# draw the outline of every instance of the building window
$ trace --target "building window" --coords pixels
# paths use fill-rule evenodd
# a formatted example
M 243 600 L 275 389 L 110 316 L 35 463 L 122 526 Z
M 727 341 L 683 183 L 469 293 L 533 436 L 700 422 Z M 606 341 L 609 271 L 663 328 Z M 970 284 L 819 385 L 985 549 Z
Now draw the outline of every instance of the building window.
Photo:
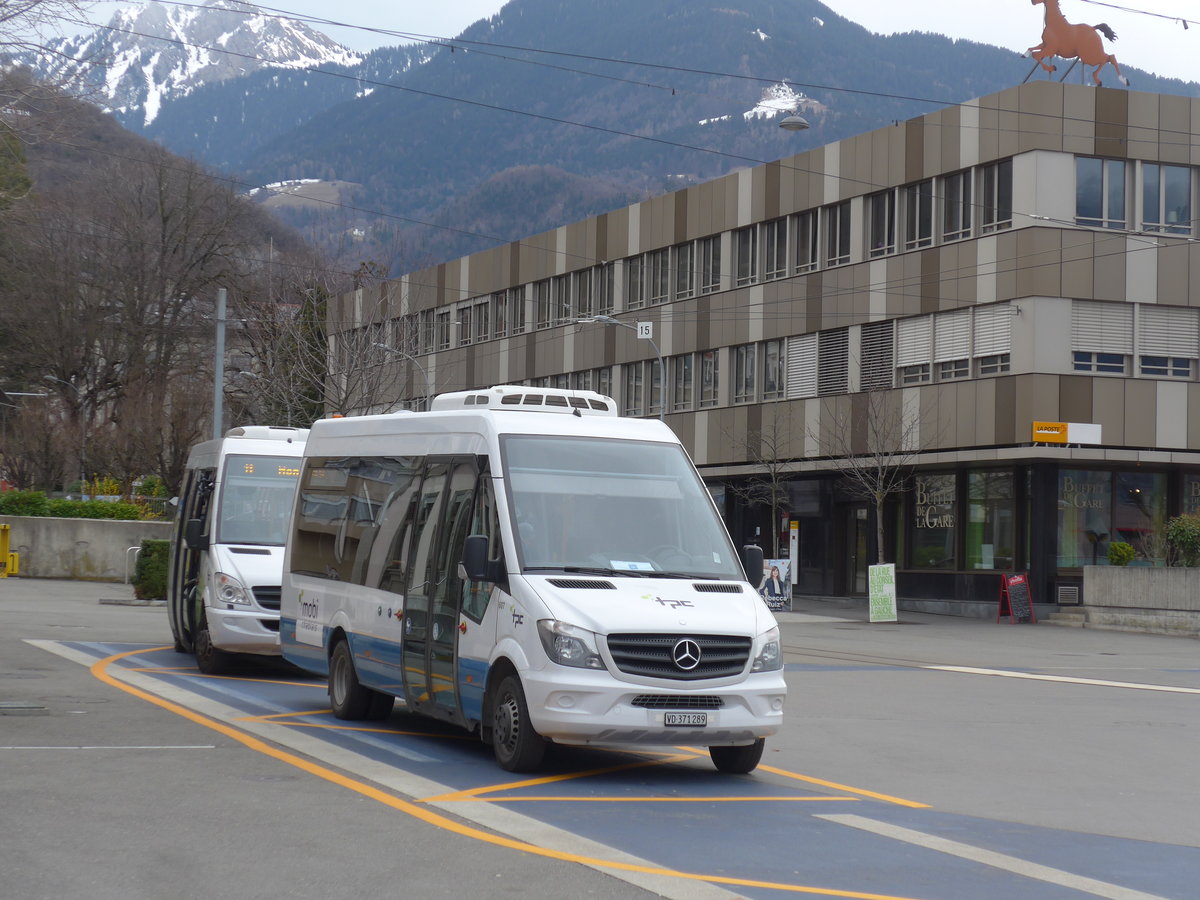
M 953 380 L 969 377 L 969 359 L 956 359 L 938 363 L 938 377 L 939 381 Z
M 420 345 L 420 353 L 425 354 L 434 352 L 436 345 L 436 333 L 435 312 L 431 310 L 424 310 L 419 315 Z
M 669 264 L 670 250 L 665 248 L 647 253 L 647 287 L 648 303 L 653 304 L 659 304 L 666 303 L 670 297 L 670 275 Z
M 700 352 L 699 357 L 700 377 L 699 406 L 703 408 L 716 406 L 719 398 L 719 363 L 718 352 L 714 349 Z
M 818 393 L 822 395 L 846 393 L 849 389 L 848 342 L 848 328 L 818 332 Z
M 451 313 L 448 309 L 443 311 L 438 311 L 435 315 L 435 346 L 437 350 L 445 350 L 450 348 L 451 344 Z
M 905 249 L 910 250 L 933 245 L 933 181 L 929 179 L 915 184 L 907 185 L 904 189 L 905 221 Z
M 911 563 L 913 568 L 931 570 L 952 570 L 956 568 L 955 546 L 958 520 L 957 501 L 957 479 L 955 474 L 940 474 L 920 473 L 915 476 L 911 496 L 913 526 L 910 543 Z
M 535 307 L 535 321 L 537 330 L 550 327 L 553 313 L 550 280 L 546 279 L 533 284 Z
M 1191 171 L 1188 167 L 1151 164 L 1144 164 L 1143 169 L 1143 229 L 1147 231 L 1186 235 L 1191 233 Z
M 982 193 L 982 211 L 981 232 L 986 233 L 1012 227 L 1013 162 L 1009 159 L 981 167 Z
M 971 232 L 971 214 L 972 208 L 971 185 L 971 172 L 967 170 L 943 177 L 942 181 L 943 191 L 943 241 L 953 241 L 969 237 Z
M 671 407 L 672 411 L 685 411 L 693 408 L 694 400 L 694 356 L 690 353 L 671 358 L 671 372 L 672 386 Z
M 1192 362 L 1189 358 L 1148 355 L 1141 355 L 1140 360 L 1140 373 L 1145 376 L 1179 378 L 1192 378 Z
M 1110 160 L 1095 158 L 1076 158 L 1076 223 L 1084 226 L 1117 229 L 1126 229 L 1126 163 L 1122 160 Z
M 647 401 L 647 414 L 652 415 L 660 415 L 663 408 L 665 383 L 659 359 L 646 360 L 643 364 L 646 370 L 644 378 L 648 385 Z
M 711 293 L 720 289 L 721 275 L 721 235 L 716 235 L 698 240 L 700 273 L 700 293 Z
M 553 309 L 553 321 L 559 324 L 566 323 L 573 318 L 572 310 L 571 277 L 568 273 L 551 278 L 551 289 Z
M 456 310 L 458 318 L 457 322 L 455 323 L 458 327 L 458 346 L 471 345 L 474 336 L 473 325 L 473 310 L 471 306 L 464 306 Z
M 971 472 L 967 474 L 967 492 L 968 514 L 965 527 L 966 545 L 966 568 L 971 569 L 1013 569 L 1014 563 L 1016 508 L 1015 501 L 1015 478 L 1011 471 Z
M 736 230 L 733 234 L 734 240 L 736 283 L 739 287 L 757 282 L 757 241 L 758 233 L 757 228 L 750 226 Z
M 903 366 L 899 368 L 900 381 L 902 385 L 909 385 L 931 382 L 930 367 L 929 363 Z
M 639 416 L 643 414 L 644 408 L 644 368 L 641 361 L 623 365 L 625 379 L 623 403 L 623 414 L 630 416 Z
M 685 299 L 693 296 L 695 289 L 695 253 L 693 244 L 690 242 L 677 245 L 672 249 L 674 259 L 674 276 L 675 280 L 674 295 L 676 299 Z
M 869 256 L 875 257 L 894 253 L 896 249 L 895 218 L 895 191 L 889 190 L 870 195 L 867 199 L 869 238 Z
M 850 202 L 845 201 L 824 209 L 824 224 L 826 239 L 826 251 L 825 264 L 830 267 L 850 262 L 851 227 Z
M 525 290 L 521 287 L 507 290 L 508 300 L 508 307 L 511 325 L 510 330 L 512 334 L 519 334 L 525 332 L 527 325 L 527 315 L 525 303 Z
M 763 366 L 762 389 L 762 399 L 767 400 L 783 398 L 785 392 L 786 358 L 783 339 L 763 341 L 762 348 Z
M 861 347 L 860 352 L 861 362 L 860 385 L 862 390 L 886 390 L 892 388 L 895 351 L 895 322 L 889 321 L 864 324 L 861 330 Z
M 609 262 L 595 267 L 596 277 L 596 283 L 595 300 L 598 314 L 611 314 L 615 309 L 614 293 L 615 269 L 615 263 Z
M 574 273 L 572 277 L 574 290 L 576 313 L 579 317 L 585 318 L 594 315 L 593 300 L 593 270 L 586 269 Z
M 808 211 L 791 217 L 792 231 L 794 236 L 795 272 L 800 273 L 811 271 L 817 268 L 819 258 L 818 251 L 818 232 L 816 211 Z
M 495 326 L 494 336 L 500 338 L 507 336 L 509 325 L 508 293 L 501 291 L 492 294 L 490 299 L 491 309 L 491 318 Z
M 764 279 L 770 279 L 781 278 L 787 276 L 787 218 L 779 218 L 762 224 L 762 235 L 764 255 Z
M 733 348 L 733 382 L 732 386 L 733 402 L 738 403 L 753 402 L 756 398 L 756 346 L 752 344 L 745 344 Z
M 473 310 L 474 330 L 474 341 L 477 343 L 491 339 L 491 325 L 489 315 L 490 310 L 488 301 L 486 301 L 476 303 Z
M 1126 374 L 1127 367 L 1126 362 L 1127 357 L 1123 354 L 1107 352 L 1073 351 L 1073 367 L 1075 371 L 1112 374 Z
M 644 307 L 646 298 L 645 283 L 645 263 L 643 257 L 639 255 L 625 259 L 625 308 L 630 310 Z
M 978 375 L 983 376 L 995 375 L 1010 371 L 1010 354 L 1004 353 L 981 356 L 977 359 Z

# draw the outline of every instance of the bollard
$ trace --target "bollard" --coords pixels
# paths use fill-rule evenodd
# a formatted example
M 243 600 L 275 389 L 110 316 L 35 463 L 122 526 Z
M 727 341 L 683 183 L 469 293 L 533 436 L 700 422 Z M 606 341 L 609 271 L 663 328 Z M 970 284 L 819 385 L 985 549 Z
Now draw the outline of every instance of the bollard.
M 10 530 L 11 526 L 7 524 L 0 524 L 0 578 L 7 577 L 10 573 L 10 554 L 9 550 L 10 542 Z

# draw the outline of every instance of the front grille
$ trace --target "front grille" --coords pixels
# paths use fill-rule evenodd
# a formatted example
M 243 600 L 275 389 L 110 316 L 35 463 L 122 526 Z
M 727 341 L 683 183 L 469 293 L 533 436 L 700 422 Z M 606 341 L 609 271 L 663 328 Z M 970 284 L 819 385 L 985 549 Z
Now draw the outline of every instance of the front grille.
M 751 637 L 719 635 L 652 634 L 611 634 L 607 639 L 609 650 L 618 669 L 627 674 L 676 680 L 694 680 L 729 677 L 741 674 L 746 667 L 752 644 Z M 700 662 L 695 668 L 688 670 L 680 669 L 673 660 L 673 651 L 677 644 L 684 639 L 695 641 L 700 650 Z
M 269 631 L 276 632 L 280 631 L 280 624 L 278 619 L 265 620 L 261 619 L 258 620 L 265 629 Z
M 722 698 L 718 696 L 700 695 L 636 695 L 631 702 L 631 706 L 661 710 L 710 710 L 722 708 L 724 704 Z
M 572 579 L 552 578 L 548 580 L 550 584 L 556 587 L 567 589 L 590 589 L 594 590 L 601 589 L 608 590 L 610 589 L 615 590 L 615 585 L 608 581 L 595 579 L 591 580 L 585 579 Z
M 696 591 L 700 592 L 723 593 L 742 593 L 742 588 L 740 584 L 731 582 L 723 582 L 719 583 L 694 583 L 693 586 Z
M 254 598 L 261 608 L 271 610 L 279 610 L 281 606 L 281 587 L 275 586 L 268 587 L 257 587 L 253 589 Z

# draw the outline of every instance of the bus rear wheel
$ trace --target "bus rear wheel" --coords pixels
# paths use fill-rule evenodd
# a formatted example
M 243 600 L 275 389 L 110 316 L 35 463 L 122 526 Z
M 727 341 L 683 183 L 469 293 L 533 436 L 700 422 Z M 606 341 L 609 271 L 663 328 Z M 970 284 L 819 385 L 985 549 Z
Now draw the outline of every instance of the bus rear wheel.
M 746 774 L 754 770 L 759 763 L 764 752 L 765 738 L 759 738 L 753 744 L 738 746 L 710 746 L 709 750 L 711 758 L 718 771 L 727 774 Z
M 492 713 L 492 740 L 494 755 L 499 765 L 507 771 L 520 772 L 534 771 L 539 767 L 545 754 L 546 742 L 533 728 L 529 716 L 527 703 L 519 678 L 514 674 L 505 676 L 500 682 L 493 696 Z
M 328 692 L 333 713 L 337 718 L 347 720 L 360 720 L 367 717 L 373 692 L 362 686 L 357 677 L 348 640 L 340 640 L 335 646 L 331 654 L 328 681 Z

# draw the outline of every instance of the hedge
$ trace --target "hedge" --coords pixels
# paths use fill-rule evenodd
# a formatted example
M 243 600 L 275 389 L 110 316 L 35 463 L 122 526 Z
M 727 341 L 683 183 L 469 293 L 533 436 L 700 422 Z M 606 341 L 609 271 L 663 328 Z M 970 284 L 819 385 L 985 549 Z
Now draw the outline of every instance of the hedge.
M 167 586 L 168 564 L 170 541 L 146 539 L 141 542 L 141 551 L 138 555 L 132 581 L 136 598 L 144 600 L 154 600 L 165 599 Z
M 100 500 L 81 500 L 49 499 L 42 491 L 0 491 L 0 515 L 98 519 L 138 520 L 143 518 L 142 510 L 135 504 L 126 502 L 112 502 Z

